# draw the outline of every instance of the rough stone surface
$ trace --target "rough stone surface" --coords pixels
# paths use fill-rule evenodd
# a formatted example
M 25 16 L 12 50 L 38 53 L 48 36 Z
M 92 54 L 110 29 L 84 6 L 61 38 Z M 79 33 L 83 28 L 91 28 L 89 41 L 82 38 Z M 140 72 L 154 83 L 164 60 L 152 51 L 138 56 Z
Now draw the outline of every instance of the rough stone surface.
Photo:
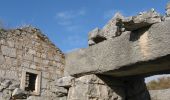
M 144 82 L 144 77 L 150 75 L 170 72 L 170 44 L 170 27 L 170 4 L 168 4 L 166 10 L 166 16 L 162 16 L 153 10 L 147 12 L 143 12 L 136 16 L 125 18 L 120 13 L 116 13 L 114 17 L 101 29 L 97 28 L 89 32 L 88 43 L 90 47 L 71 52 L 65 56 L 54 44 L 50 42 L 48 38 L 42 34 L 40 30 L 29 26 L 21 28 L 8 30 L 0 29 L 0 100 L 21 100 L 19 99 L 28 100 L 152 100 L 169 100 L 169 90 L 150 91 L 151 98 Z M 36 76 L 35 91 L 26 91 L 25 86 L 29 85 L 32 71 Z M 28 78 L 28 72 L 30 77 Z
M 67 96 L 68 92 L 69 91 L 65 88 L 61 87 L 55 87 L 51 89 L 52 92 L 56 94 L 57 97 L 60 97 Z
M 68 88 L 71 87 L 72 83 L 73 83 L 74 77 L 70 76 L 65 76 L 67 77 L 63 77 L 57 80 L 56 85 L 60 87 L 64 87 Z
M 12 96 L 13 98 L 18 99 L 23 99 L 27 97 L 27 92 L 25 92 L 25 91 L 18 88 L 17 88 L 13 91 Z
M 95 45 L 90 47 L 86 49 L 80 49 L 67 54 L 66 57 L 65 75 L 78 75 L 90 73 L 101 73 L 109 75 L 118 76 L 124 76 L 141 74 L 153 72 L 162 70 L 166 70 L 169 69 L 169 60 L 168 62 L 170 51 L 170 30 L 169 25 L 170 27 L 170 21 L 167 21 L 159 23 L 152 25 L 149 29 L 145 28 L 138 31 L 128 32 L 123 33 L 122 35 L 114 39 L 108 40 Z M 160 58 L 158 62 L 154 61 L 157 59 Z M 138 63 L 140 63 L 138 65 L 134 65 Z M 146 61 L 150 61 L 150 63 L 148 62 Z M 157 63 L 159 62 L 163 62 L 161 63 Z M 158 66 L 163 66 L 161 67 Z
M 149 26 L 153 24 L 161 22 L 161 18 L 159 13 L 158 15 L 158 13 L 153 10 L 155 9 L 153 9 L 147 12 L 141 12 L 139 15 L 131 17 L 128 18 L 123 20 L 122 23 L 123 23 L 126 30 L 131 31 L 139 29 L 145 27 Z
M 125 100 L 125 92 L 122 85 L 122 87 L 120 87 L 118 87 L 118 84 L 116 86 L 114 82 L 118 83 L 118 81 L 116 79 L 115 81 L 110 78 L 110 83 L 113 83 L 109 85 L 107 84 L 105 84 L 105 80 L 104 79 L 106 78 L 99 78 L 98 76 L 94 75 L 85 75 L 87 76 L 83 76 L 76 79 L 74 84 L 69 90 L 68 96 L 68 100 L 79 100 L 81 97 L 81 100 Z M 119 83 L 119 86 L 120 86 L 121 80 Z
M 32 70 L 39 71 L 42 73 L 41 80 L 42 78 L 41 85 L 41 90 L 47 91 L 45 92 L 42 91 L 41 96 L 47 97 L 48 93 L 52 93 L 49 91 L 53 89 L 49 88 L 55 85 L 55 80 L 62 77 L 63 76 L 64 64 L 65 63 L 64 58 L 64 54 L 44 35 L 42 33 L 40 30 L 30 26 L 27 27 L 19 28 L 18 29 L 0 30 L 0 93 L 2 96 L 0 97 L 4 98 L 1 100 L 8 100 L 12 98 L 12 94 L 16 88 L 20 88 L 21 83 L 21 79 L 23 70 L 27 69 Z M 53 100 L 56 96 L 57 95 L 52 95 L 51 97 Z M 17 98 L 22 98 L 22 96 L 18 96 L 17 94 Z
M 104 28 L 100 30 L 99 28 L 96 28 L 90 32 L 89 31 L 88 42 L 89 46 L 91 46 L 101 42 L 105 40 L 111 39 L 121 35 L 123 29 L 122 25 L 121 20 L 125 18 L 119 13 L 116 13 L 114 17 L 103 27 Z

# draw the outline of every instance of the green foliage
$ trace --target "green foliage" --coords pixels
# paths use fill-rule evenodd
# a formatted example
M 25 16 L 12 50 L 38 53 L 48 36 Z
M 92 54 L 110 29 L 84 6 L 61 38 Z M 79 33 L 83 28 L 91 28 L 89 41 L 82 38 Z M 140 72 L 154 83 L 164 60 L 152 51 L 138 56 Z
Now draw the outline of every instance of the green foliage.
M 159 78 L 158 80 L 153 80 L 147 83 L 147 88 L 150 90 L 157 90 L 166 89 L 170 88 L 170 77 L 161 77 L 163 78 Z

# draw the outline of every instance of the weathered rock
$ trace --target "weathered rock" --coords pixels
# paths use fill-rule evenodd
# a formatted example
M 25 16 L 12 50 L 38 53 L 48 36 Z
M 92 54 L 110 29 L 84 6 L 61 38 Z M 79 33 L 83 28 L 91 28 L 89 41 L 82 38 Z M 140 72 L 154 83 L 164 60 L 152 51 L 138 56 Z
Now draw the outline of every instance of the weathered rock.
M 8 88 L 9 90 L 13 90 L 17 88 L 19 88 L 20 84 L 19 82 L 15 82 L 11 84 Z
M 26 99 L 29 100 L 67 100 L 67 99 L 66 95 L 65 97 L 54 97 L 56 98 L 42 96 L 41 97 L 37 96 L 30 96 Z
M 78 99 L 85 100 L 125 100 L 125 92 L 123 88 L 124 87 L 116 86 L 117 85 L 114 86 L 114 82 L 115 82 L 111 77 L 110 81 L 111 83 L 112 81 L 113 85 L 110 85 L 110 86 L 106 84 L 104 84 L 105 82 L 101 80 L 104 80 L 104 78 L 101 79 L 95 75 L 88 75 L 86 76 L 87 75 L 80 77 L 76 79 L 75 84 L 69 89 L 68 98 L 66 99 L 71 100 L 80 100 Z
M 1 50 L 3 55 L 11 57 L 16 57 L 16 49 L 15 48 L 11 48 L 6 46 L 1 46 Z
M 103 27 L 102 32 L 104 33 L 102 33 L 105 38 L 107 39 L 111 39 L 121 35 L 122 31 L 121 33 L 123 26 L 122 21 L 124 18 L 123 14 L 122 16 L 118 11 L 111 20 Z
M 10 100 L 11 98 L 12 92 L 7 90 L 4 90 L 3 93 L 2 97 L 3 99 L 1 100 Z
M 96 75 L 92 74 L 93 75 L 87 75 L 80 77 L 76 79 L 75 78 L 75 83 L 79 84 L 77 83 L 80 82 L 86 84 L 102 84 L 100 85 L 104 84 L 103 85 L 105 84 L 103 80 L 101 79 Z
M 89 33 L 88 40 L 89 46 L 96 44 L 105 40 L 107 39 L 103 36 L 104 35 L 100 33 L 103 33 L 99 30 L 101 29 L 96 28 L 90 32 Z
M 57 80 L 56 85 L 60 87 L 64 87 L 68 88 L 71 87 L 72 83 L 73 85 L 74 77 L 70 76 L 65 76 L 67 77 L 63 77 Z
M 51 91 L 56 94 L 57 97 L 62 97 L 67 96 L 68 92 L 68 90 L 62 87 L 59 87 L 57 86 L 53 88 L 52 87 Z
M 90 47 L 86 49 L 80 49 L 67 54 L 66 55 L 65 75 L 79 75 L 93 73 L 97 73 L 115 76 L 122 76 L 137 75 L 168 70 L 170 64 L 168 60 L 169 59 L 170 51 L 170 30 L 169 25 L 170 27 L 170 21 L 167 21 L 159 23 L 152 25 L 149 29 L 145 28 L 140 30 L 141 31 L 127 32 L 123 33 L 122 35 L 114 39 L 111 39 L 95 45 Z
M 24 90 L 17 88 L 13 91 L 12 96 L 13 98 L 18 99 L 25 99 L 27 96 L 27 92 L 24 91 Z
M 10 87 L 8 86 L 12 84 L 13 83 L 9 80 L 5 80 L 1 83 L 1 87 L 2 86 L 5 88 Z
M 114 17 L 104 26 L 102 30 L 101 30 L 97 28 L 96 28 L 90 32 L 89 33 L 88 42 L 89 46 L 91 46 L 101 42 L 105 40 L 114 38 L 121 35 L 122 31 L 124 31 L 123 28 L 123 26 L 121 22 L 124 18 L 120 13 L 116 13 Z
M 127 18 L 123 20 L 122 19 L 122 23 L 123 23 L 126 30 L 131 31 L 139 29 L 145 27 L 147 27 L 153 24 L 161 22 L 161 19 L 160 14 L 159 14 L 152 9 L 153 10 L 151 10 L 147 12 L 143 12 L 141 13 L 137 16 Z

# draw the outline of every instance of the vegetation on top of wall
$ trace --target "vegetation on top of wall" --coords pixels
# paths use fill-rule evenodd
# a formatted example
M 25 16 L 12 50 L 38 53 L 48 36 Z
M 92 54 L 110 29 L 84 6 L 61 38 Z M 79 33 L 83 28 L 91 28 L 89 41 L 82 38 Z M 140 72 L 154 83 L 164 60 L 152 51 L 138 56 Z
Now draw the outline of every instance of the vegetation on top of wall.
M 147 83 L 147 88 L 150 90 L 157 90 L 166 89 L 170 88 L 170 77 L 162 77 L 160 78 L 156 79 L 158 80 L 153 80 Z

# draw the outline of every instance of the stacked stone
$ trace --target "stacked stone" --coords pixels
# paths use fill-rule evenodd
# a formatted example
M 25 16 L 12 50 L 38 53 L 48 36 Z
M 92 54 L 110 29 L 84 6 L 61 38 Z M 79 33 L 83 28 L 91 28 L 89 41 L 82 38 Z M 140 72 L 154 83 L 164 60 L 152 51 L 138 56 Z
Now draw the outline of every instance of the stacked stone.
M 44 35 L 38 29 L 28 26 L 30 27 L 26 27 L 18 29 L 6 30 L 0 31 L 0 77 L 2 77 L 6 79 L 13 80 L 19 83 L 20 83 L 21 79 L 21 74 L 23 70 L 28 69 L 36 70 L 41 72 L 42 73 L 41 86 L 41 94 L 44 96 L 49 96 L 50 90 L 51 90 L 55 80 L 63 76 L 64 66 L 64 55 L 59 49 L 55 47 L 55 45 L 50 42 L 48 38 Z
M 155 10 L 153 9 L 149 10 L 151 11 L 143 12 L 140 13 L 136 16 L 126 18 L 121 15 L 120 13 L 116 13 L 114 17 L 102 28 L 104 29 L 100 29 L 96 28 L 90 32 L 89 33 L 88 42 L 89 46 L 91 46 L 101 42 L 105 40 L 113 39 L 114 38 L 119 36 L 124 33 L 124 34 L 128 32 L 129 31 L 133 31 L 144 28 L 151 26 L 153 24 L 161 22 L 161 17 L 159 13 L 155 12 Z

